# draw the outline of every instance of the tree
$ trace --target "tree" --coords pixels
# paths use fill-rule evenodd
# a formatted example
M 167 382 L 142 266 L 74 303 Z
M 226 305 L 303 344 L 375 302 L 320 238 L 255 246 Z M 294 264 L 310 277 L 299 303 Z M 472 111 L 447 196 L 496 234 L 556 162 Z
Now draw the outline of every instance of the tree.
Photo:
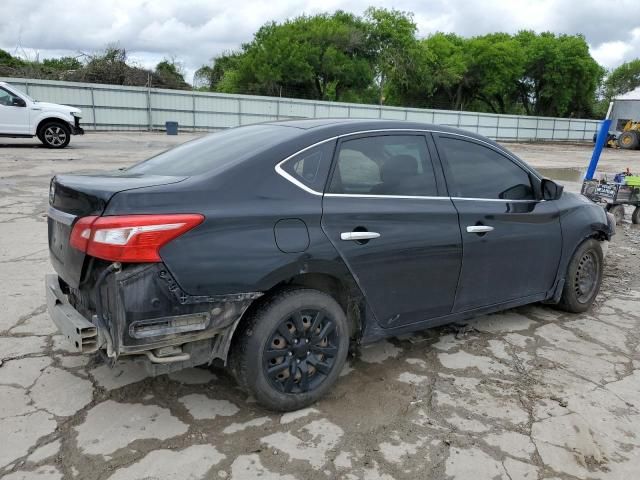
M 461 79 L 461 92 L 458 97 L 456 107 L 462 109 L 467 108 L 474 101 L 480 102 L 480 106 L 474 110 L 486 109 L 493 113 L 513 113 L 516 108 L 517 96 L 517 83 L 524 71 L 524 56 L 517 42 L 509 34 L 497 33 L 472 38 L 464 43 L 465 62 L 467 67 Z
M 379 91 L 379 102 L 382 106 L 385 95 L 385 86 L 390 79 L 394 82 L 395 88 L 406 88 L 410 80 L 410 73 L 415 67 L 414 61 L 418 54 L 418 44 L 415 36 L 417 28 L 412 13 L 371 7 L 365 11 L 364 19 L 368 24 L 370 48 L 373 53 L 373 65 L 376 81 Z
M 223 87 L 222 82 L 226 73 L 228 77 L 232 76 L 237 69 L 239 57 L 243 54 L 240 52 L 226 52 L 214 58 L 211 66 L 205 65 L 196 71 L 194 77 L 194 87 L 201 88 L 213 91 L 223 91 L 218 89 Z M 227 77 L 227 82 L 230 80 Z
M 252 93 L 279 96 L 283 95 L 307 98 L 338 100 L 348 98 L 352 100 L 361 92 L 366 91 L 373 81 L 373 72 L 365 22 L 354 15 L 338 11 L 332 15 L 303 16 L 278 24 L 273 21 L 260 28 L 250 43 L 243 45 L 241 53 L 221 66 L 221 71 L 216 71 L 216 62 L 211 70 L 201 70 L 202 76 L 210 76 L 218 91 L 231 90 L 237 93 Z
M 165 59 L 158 63 L 155 69 L 155 73 L 154 80 L 160 83 L 167 88 L 180 89 L 189 88 L 188 84 L 185 81 L 183 67 L 173 58 L 169 59 Z
M 617 96 L 631 91 L 640 86 L 640 58 L 624 63 L 609 73 L 604 83 L 604 95 L 607 101 Z
M 582 35 L 558 35 L 548 32 L 539 34 L 529 31 L 521 31 L 515 37 L 522 49 L 525 57 L 525 67 L 524 74 L 518 82 L 519 100 L 527 114 L 550 116 L 584 116 L 592 114 L 596 91 L 605 70 L 591 57 L 587 43 Z

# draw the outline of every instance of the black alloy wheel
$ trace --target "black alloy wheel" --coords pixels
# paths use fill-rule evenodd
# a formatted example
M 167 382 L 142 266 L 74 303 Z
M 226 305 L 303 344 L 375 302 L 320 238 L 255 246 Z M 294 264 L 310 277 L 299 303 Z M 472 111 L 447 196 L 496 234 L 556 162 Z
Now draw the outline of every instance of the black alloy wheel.
M 342 307 L 332 296 L 317 290 L 301 287 L 289 287 L 276 293 L 267 295 L 242 321 L 233 337 L 229 359 L 230 369 L 241 387 L 253 396 L 263 407 L 278 411 L 292 411 L 311 405 L 329 391 L 338 378 L 344 366 L 349 349 L 350 333 L 346 316 Z
M 316 388 L 325 380 L 333 368 L 338 350 L 338 340 L 334 322 L 326 311 L 314 309 L 300 309 L 283 318 L 269 339 L 267 347 L 263 353 L 263 368 L 272 385 L 280 391 L 286 393 L 296 393 L 307 392 Z

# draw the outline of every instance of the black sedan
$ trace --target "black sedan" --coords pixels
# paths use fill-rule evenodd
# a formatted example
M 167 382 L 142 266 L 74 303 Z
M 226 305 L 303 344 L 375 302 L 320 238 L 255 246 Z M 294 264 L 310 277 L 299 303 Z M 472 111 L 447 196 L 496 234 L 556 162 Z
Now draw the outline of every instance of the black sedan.
M 614 225 L 603 209 L 549 181 L 504 148 L 487 138 L 452 128 L 409 122 L 323 119 L 266 123 L 230 129 L 189 142 L 121 171 L 98 175 L 58 175 L 51 180 L 48 228 L 50 257 L 57 274 L 45 278 L 50 316 L 79 352 L 100 352 L 112 363 L 122 356 L 142 356 L 154 375 L 219 361 L 229 366 L 241 386 L 269 409 L 293 410 L 314 402 L 333 385 L 343 367 L 351 343 L 367 344 L 379 339 L 536 302 L 550 302 L 569 312 L 587 311 L 599 291 L 603 270 L 602 242 L 614 235 Z

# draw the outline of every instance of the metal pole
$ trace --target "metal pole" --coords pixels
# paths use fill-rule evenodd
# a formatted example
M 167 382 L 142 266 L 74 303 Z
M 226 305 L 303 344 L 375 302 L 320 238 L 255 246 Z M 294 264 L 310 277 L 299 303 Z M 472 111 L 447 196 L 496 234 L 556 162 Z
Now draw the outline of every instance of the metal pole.
M 153 130 L 152 118 L 151 101 L 151 92 L 149 87 L 147 90 L 147 104 L 148 124 L 148 130 L 151 131 Z
M 96 111 L 96 108 L 94 95 L 94 91 L 93 87 L 90 87 L 91 98 L 93 117 L 93 122 L 94 130 L 97 130 Z
M 196 129 L 196 98 L 195 93 L 192 93 L 192 116 L 193 130 L 195 133 Z
M 613 106 L 613 102 L 611 102 L 606 117 L 602 122 L 599 129 L 591 159 L 585 176 L 585 180 L 592 180 L 596 170 L 599 159 L 607 139 L 610 126 L 612 122 L 610 118 L 611 111 Z

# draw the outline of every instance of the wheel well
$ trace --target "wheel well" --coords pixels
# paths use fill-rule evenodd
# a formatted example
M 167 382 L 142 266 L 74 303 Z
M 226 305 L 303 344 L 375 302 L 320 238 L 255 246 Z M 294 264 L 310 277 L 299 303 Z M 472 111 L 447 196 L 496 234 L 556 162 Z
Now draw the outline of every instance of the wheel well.
M 584 240 L 586 240 L 589 238 L 593 238 L 599 241 L 605 241 L 609 239 L 608 237 L 608 233 L 602 230 L 596 230 L 591 236 Z
M 300 287 L 312 289 L 320 291 L 330 296 L 337 301 L 345 313 L 348 321 L 351 338 L 355 338 L 361 330 L 363 323 L 364 308 L 362 304 L 363 300 L 356 286 L 348 284 L 331 275 L 319 273 L 305 273 L 290 278 L 280 282 L 268 290 L 264 292 L 264 295 L 254 301 L 242 317 L 241 324 L 255 310 L 261 305 L 282 289 Z
M 36 135 L 39 135 L 42 128 L 45 124 L 52 122 L 63 124 L 63 125 L 68 127 L 68 122 L 62 119 L 55 117 L 49 117 L 40 121 L 37 126 L 36 131 Z

